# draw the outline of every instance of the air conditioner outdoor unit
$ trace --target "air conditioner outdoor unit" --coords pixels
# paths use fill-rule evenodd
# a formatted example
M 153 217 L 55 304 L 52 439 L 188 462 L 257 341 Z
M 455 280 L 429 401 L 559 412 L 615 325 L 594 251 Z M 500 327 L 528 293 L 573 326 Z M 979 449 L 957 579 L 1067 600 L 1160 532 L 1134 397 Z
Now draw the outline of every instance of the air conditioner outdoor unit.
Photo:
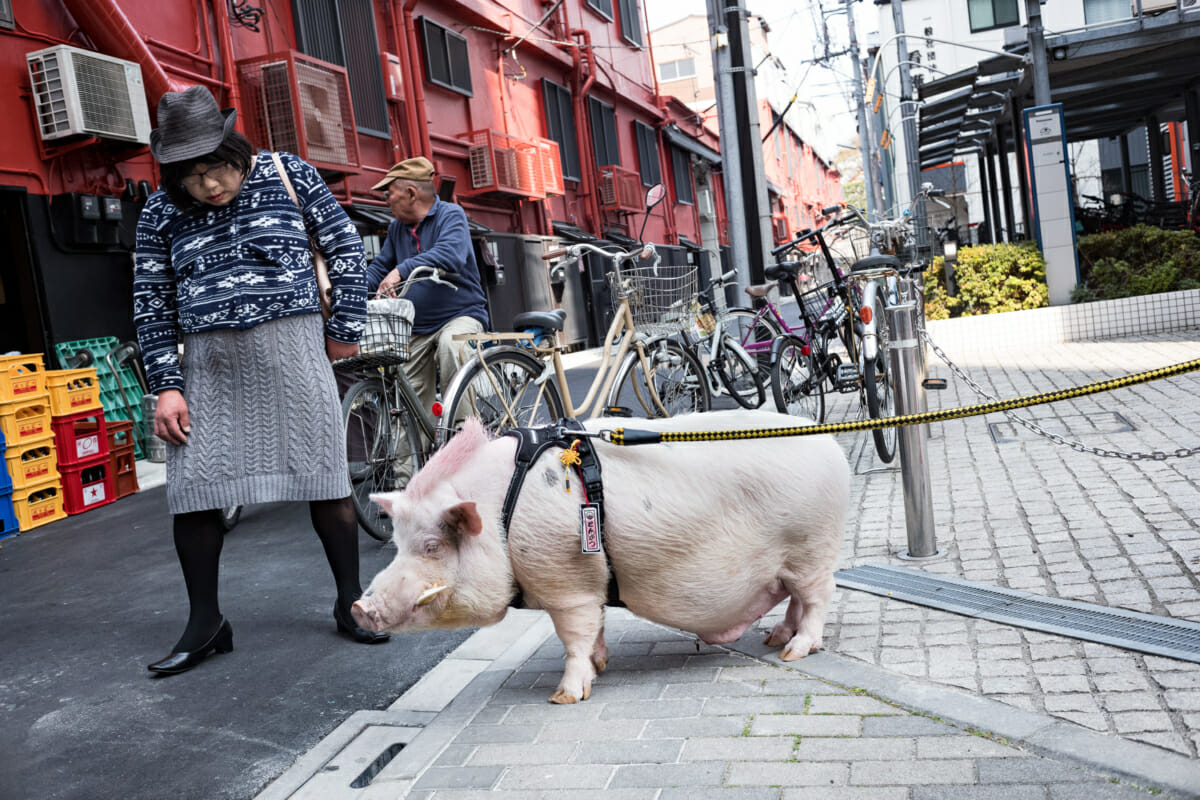
M 147 144 L 151 128 L 140 66 L 136 63 L 66 45 L 59 45 L 26 54 L 40 134 L 43 141 L 54 141 L 77 134 Z
M 599 189 L 601 207 L 607 210 L 638 212 L 642 211 L 644 206 L 644 196 L 642 190 L 640 174 L 614 165 L 600 167 Z
M 291 51 L 238 62 L 243 101 L 247 113 L 246 128 L 250 139 L 272 150 L 290 152 L 323 169 L 343 172 L 355 171 L 359 164 L 358 142 L 345 69 Z
M 497 193 L 536 199 L 544 198 L 542 151 L 535 142 L 496 131 L 483 129 L 460 134 L 459 138 L 469 142 L 468 157 L 471 181 L 471 187 L 465 194 Z
M 1176 4 L 1175 0 L 1142 0 L 1141 9 L 1143 15 L 1158 13 L 1164 11 L 1176 9 Z M 1136 0 L 1131 0 L 1130 4 L 1131 10 L 1131 15 L 1136 15 L 1137 11 L 1137 5 Z M 1186 1 L 1181 4 L 1186 7 L 1192 4 Z
M 784 215 L 774 215 L 772 218 L 772 228 L 774 240 L 777 245 L 789 240 L 790 237 L 787 219 Z

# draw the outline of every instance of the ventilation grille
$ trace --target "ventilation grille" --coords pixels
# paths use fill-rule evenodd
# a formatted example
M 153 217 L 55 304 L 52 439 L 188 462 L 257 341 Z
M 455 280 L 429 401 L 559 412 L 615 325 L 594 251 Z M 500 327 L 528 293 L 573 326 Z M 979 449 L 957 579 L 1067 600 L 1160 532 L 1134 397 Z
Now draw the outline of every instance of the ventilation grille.
M 469 142 L 468 151 L 471 186 L 467 194 L 498 193 L 534 199 L 545 197 L 544 180 L 543 152 L 535 140 L 529 140 L 490 130 L 478 130 L 462 134 L 458 137 Z
M 80 134 L 141 143 L 148 143 L 150 126 L 140 67 L 134 63 L 67 46 L 58 46 L 26 55 L 42 140 L 49 141 Z
M 290 51 L 239 62 L 238 67 L 246 116 L 246 130 L 251 142 L 271 150 L 292 152 L 323 170 L 340 172 L 355 172 L 360 165 L 358 145 L 348 83 L 344 68 Z
M 640 174 L 612 165 L 600 167 L 599 191 L 601 207 L 610 210 L 637 212 L 643 210 L 644 198 L 642 191 Z

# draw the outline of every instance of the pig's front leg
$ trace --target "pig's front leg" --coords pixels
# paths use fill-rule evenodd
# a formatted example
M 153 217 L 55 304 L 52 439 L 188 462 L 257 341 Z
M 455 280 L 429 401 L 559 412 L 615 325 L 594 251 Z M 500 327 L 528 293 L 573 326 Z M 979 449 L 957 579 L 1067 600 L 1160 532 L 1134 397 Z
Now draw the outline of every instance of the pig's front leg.
M 779 576 L 791 596 L 784 619 L 777 624 L 765 640 L 766 645 L 783 647 L 781 658 L 785 661 L 797 660 L 820 649 L 825 618 L 835 585 L 832 575 L 826 575 L 805 581 L 793 573 L 784 573 Z
M 564 673 L 556 690 L 548 701 L 558 704 L 572 704 L 590 697 L 592 682 L 598 671 L 607 663 L 607 648 L 603 640 L 603 606 L 599 603 L 565 608 L 548 608 L 555 630 L 566 651 Z

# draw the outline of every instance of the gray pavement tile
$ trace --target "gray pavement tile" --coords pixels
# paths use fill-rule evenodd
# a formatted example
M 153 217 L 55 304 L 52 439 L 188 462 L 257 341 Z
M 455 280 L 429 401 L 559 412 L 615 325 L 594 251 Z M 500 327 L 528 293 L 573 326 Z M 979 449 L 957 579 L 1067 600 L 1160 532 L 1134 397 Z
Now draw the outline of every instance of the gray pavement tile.
M 744 736 L 742 737 L 693 737 L 686 741 L 679 756 L 681 762 L 726 760 L 731 761 L 786 761 L 791 759 L 797 743 L 793 737 L 775 736 Z
M 487 789 L 494 785 L 496 781 L 504 770 L 502 766 L 472 767 L 458 766 L 456 767 L 432 767 L 426 770 L 414 784 L 412 788 L 416 791 L 444 789 Z
M 703 800 L 779 800 L 781 789 L 773 787 L 752 787 L 720 788 L 706 787 L 702 793 Z M 697 793 L 694 789 L 672 788 L 663 790 L 656 800 L 699 800 Z
M 545 765 L 526 765 L 510 767 L 504 773 L 496 785 L 498 789 L 509 791 L 561 790 L 596 790 L 606 788 L 613 775 L 613 766 L 604 766 L 553 764 Z
M 835 763 L 768 763 L 736 762 L 730 764 L 726 784 L 732 786 L 820 786 L 825 787 L 843 785 L 847 783 L 849 769 L 845 764 Z
M 812 787 L 784 788 L 781 795 L 781 800 L 909 800 L 911 791 L 909 787 L 865 787 L 843 786 Z
M 658 739 L 633 739 L 628 741 L 587 741 L 580 745 L 571 763 L 620 765 L 633 764 L 657 764 L 674 763 L 679 760 L 680 752 L 684 745 L 684 740 Z
M 729 697 L 715 697 L 707 699 L 703 702 L 703 715 L 708 716 L 720 716 L 754 714 L 803 713 L 808 705 L 808 695 L 778 695 L 776 696 Z
M 893 761 L 857 761 L 850 764 L 850 785 L 900 785 L 923 786 L 938 784 L 974 784 L 976 780 L 976 761 L 969 759 L 929 759 L 918 761 L 899 762 Z
M 592 720 L 583 725 L 570 721 L 546 723 L 537 738 L 538 742 L 580 741 L 585 742 L 616 741 L 632 740 L 639 738 L 647 724 L 642 720 L 622 719 L 620 720 Z
M 866 760 L 895 761 L 899 760 L 908 761 L 913 759 L 916 754 L 916 743 L 914 739 L 906 737 L 872 738 L 848 738 L 803 736 L 795 751 L 795 759 L 799 761 L 837 761 L 842 762 Z
M 1099 777 L 1094 771 L 1089 772 L 1071 763 L 1044 758 L 1024 759 L 987 759 L 978 761 L 979 782 L 987 784 L 1016 783 L 1037 783 L 1041 784 L 1078 782 Z
M 1108 781 L 1106 782 L 1089 782 L 1069 784 L 1055 784 L 1048 787 L 1048 800 L 1149 800 L 1158 794 L 1148 790 L 1125 784 L 1120 784 Z
M 579 748 L 578 743 L 572 741 L 557 743 L 544 742 L 536 743 L 506 744 L 479 744 L 467 761 L 468 766 L 493 766 L 543 764 L 561 764 L 570 761 Z
M 542 726 L 534 724 L 514 724 L 510 722 L 502 725 L 472 725 L 459 732 L 454 741 L 459 744 L 534 742 L 537 738 Z
M 692 736 L 739 736 L 745 731 L 751 720 L 749 714 L 744 716 L 704 717 L 652 720 L 645 720 L 641 738 L 648 739 L 663 738 L 667 739 L 688 738 Z
M 958 736 L 962 734 L 961 730 L 946 723 L 920 715 L 902 716 L 862 717 L 862 735 L 866 737 L 911 736 Z
M 609 786 L 616 788 L 633 787 L 719 787 L 723 785 L 723 780 L 727 765 L 723 762 L 697 762 L 699 763 L 681 764 L 630 765 L 616 767 Z
M 597 717 L 605 720 L 620 719 L 650 719 L 687 718 L 699 716 L 704 703 L 703 698 L 677 698 L 673 699 L 630 701 L 620 701 L 604 704 Z M 593 693 L 593 701 L 597 698 Z
M 1018 786 L 1014 785 L 1007 785 L 1002 787 L 972 786 L 921 786 L 913 788 L 911 800 L 1046 800 L 1046 789 L 1039 785 Z M 1103 795 L 1091 799 L 1096 800 Z

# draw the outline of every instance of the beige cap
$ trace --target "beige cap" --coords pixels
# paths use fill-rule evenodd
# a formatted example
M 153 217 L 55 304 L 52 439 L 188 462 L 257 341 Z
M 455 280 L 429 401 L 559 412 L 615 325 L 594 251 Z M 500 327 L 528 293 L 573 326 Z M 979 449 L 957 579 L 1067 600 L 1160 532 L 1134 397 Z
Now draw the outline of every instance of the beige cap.
M 396 179 L 403 179 L 422 182 L 432 180 L 435 171 L 432 163 L 424 157 L 414 157 L 395 164 L 387 173 L 384 179 L 373 186 L 371 190 L 381 190 L 385 188 Z

